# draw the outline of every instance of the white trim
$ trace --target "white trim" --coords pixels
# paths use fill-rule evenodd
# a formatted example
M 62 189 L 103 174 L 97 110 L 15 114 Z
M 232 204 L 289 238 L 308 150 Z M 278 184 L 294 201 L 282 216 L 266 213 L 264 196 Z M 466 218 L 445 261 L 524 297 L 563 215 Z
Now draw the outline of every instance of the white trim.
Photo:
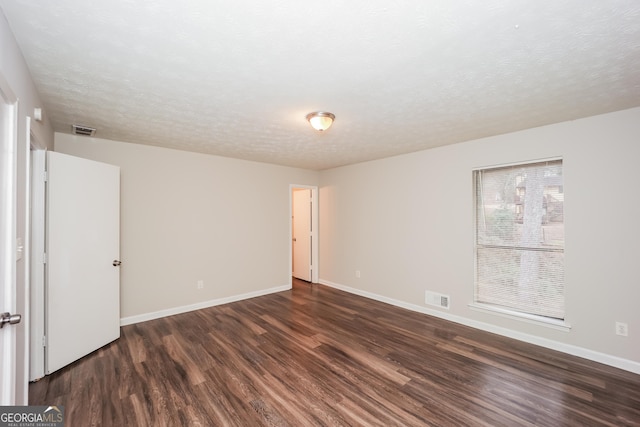
M 138 315 L 126 317 L 120 319 L 120 326 L 124 326 L 170 316 L 220 305 L 239 301 L 275 293 L 285 291 L 292 289 L 290 284 L 271 288 L 228 297 L 205 301 L 193 304 L 166 309 Z
M 311 283 L 318 283 L 319 279 L 319 234 L 318 230 L 319 222 L 319 193 L 318 186 L 303 185 L 289 184 L 289 264 L 288 273 L 290 286 L 292 283 L 292 275 L 293 267 L 292 263 L 293 255 L 293 250 L 292 246 L 293 234 L 292 229 L 293 225 L 292 221 L 293 209 L 293 190 L 297 188 L 306 189 L 311 189 L 312 207 L 312 214 L 311 223 L 312 231 L 311 235 L 312 239 L 312 257 L 311 261 L 312 265 Z
M 554 156 L 552 157 L 522 161 L 486 166 L 473 167 L 472 172 L 487 170 L 499 169 L 506 168 L 515 167 L 524 165 L 528 165 L 536 163 L 559 161 L 563 160 L 563 156 Z
M 536 336 L 455 315 L 445 312 L 434 310 L 413 304 L 394 299 L 320 279 L 319 283 L 331 287 L 350 293 L 393 305 L 413 311 L 429 315 L 481 330 L 543 347 L 586 359 L 635 373 L 640 375 L 640 362 L 634 361 L 576 346 Z
M 0 279 L 1 283 L 0 290 L 3 294 L 4 305 L 0 307 L 0 312 L 9 312 L 13 314 L 22 314 L 22 307 L 16 307 L 17 291 L 17 255 L 16 251 L 17 198 L 17 175 L 18 167 L 17 163 L 19 111 L 18 100 L 11 89 L 3 74 L 0 72 L 0 103 L 4 112 L 0 113 L 0 162 Z M 17 359 L 17 327 L 6 327 L 0 335 L 3 352 L 0 356 L 0 370 L 3 374 L 0 380 L 0 405 L 12 406 L 21 404 L 22 396 L 15 396 L 19 388 L 16 382 L 22 380 L 21 376 L 17 374 L 16 370 L 19 366 Z M 25 377 L 25 386 L 28 381 Z
M 30 369 L 29 380 L 33 381 L 45 376 L 45 361 L 43 341 L 45 334 L 45 267 L 44 263 L 45 245 L 45 229 L 46 217 L 45 198 L 46 150 L 38 148 L 37 142 L 32 134 L 33 149 L 30 154 L 32 167 L 30 192 L 31 208 L 31 214 L 30 229 L 31 233 L 30 266 L 31 287 L 30 292 Z
M 468 306 L 473 310 L 496 315 L 507 318 L 537 325 L 567 332 L 569 332 L 571 328 L 570 324 L 564 320 L 551 318 L 520 312 L 506 308 L 475 302 L 477 303 L 469 303 Z
M 26 116 L 25 121 L 25 139 L 22 148 L 18 143 L 18 149 L 22 149 L 23 160 L 17 165 L 17 173 L 19 173 L 24 181 L 23 224 L 24 222 L 22 256 L 23 260 L 21 268 L 22 272 L 22 282 L 17 285 L 22 286 L 24 293 L 22 307 L 17 307 L 23 314 L 23 330 L 24 330 L 22 351 L 23 355 L 23 360 L 17 360 L 16 370 L 21 370 L 17 373 L 18 377 L 25 380 L 17 384 L 18 388 L 18 393 L 16 397 L 16 405 L 27 405 L 29 401 L 28 393 L 29 389 L 28 383 L 30 378 L 30 365 L 31 323 L 32 315 L 30 311 L 31 281 L 31 190 L 32 183 L 31 181 L 32 175 L 31 166 L 31 138 L 32 134 L 31 127 L 32 120 L 30 116 Z M 18 213 L 20 213 L 20 206 L 18 206 Z

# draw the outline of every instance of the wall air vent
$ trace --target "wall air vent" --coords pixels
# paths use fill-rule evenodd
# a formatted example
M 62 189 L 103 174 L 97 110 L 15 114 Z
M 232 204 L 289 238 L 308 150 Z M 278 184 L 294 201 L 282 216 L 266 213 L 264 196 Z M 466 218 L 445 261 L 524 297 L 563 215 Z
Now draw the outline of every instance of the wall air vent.
M 89 136 L 94 136 L 96 132 L 96 130 L 97 129 L 86 126 L 80 125 L 72 125 L 72 132 L 74 135 Z
M 425 291 L 425 304 L 436 306 L 441 308 L 450 309 L 450 296 L 429 291 Z

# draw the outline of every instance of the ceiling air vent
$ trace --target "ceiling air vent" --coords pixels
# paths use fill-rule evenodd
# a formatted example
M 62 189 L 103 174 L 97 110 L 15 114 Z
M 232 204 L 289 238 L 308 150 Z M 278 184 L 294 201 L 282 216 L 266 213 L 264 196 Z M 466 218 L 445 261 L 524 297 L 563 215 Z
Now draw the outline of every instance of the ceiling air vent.
M 72 125 L 72 132 L 74 135 L 89 136 L 94 136 L 96 132 L 96 129 L 94 128 L 89 127 L 81 125 Z

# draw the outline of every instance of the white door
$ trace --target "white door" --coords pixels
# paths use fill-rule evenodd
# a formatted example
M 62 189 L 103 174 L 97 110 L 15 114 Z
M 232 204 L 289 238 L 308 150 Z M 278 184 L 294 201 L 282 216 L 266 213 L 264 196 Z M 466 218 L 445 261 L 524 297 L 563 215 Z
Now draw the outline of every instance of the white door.
M 311 281 L 311 211 L 312 207 L 311 200 L 311 189 L 293 189 L 293 211 L 292 215 L 293 229 L 293 277 L 307 281 Z
M 120 337 L 119 279 L 119 167 L 50 151 L 47 158 L 47 222 L 46 351 L 46 373 L 51 373 Z
M 15 312 L 18 308 L 16 303 L 17 287 L 16 277 L 17 247 L 16 237 L 17 195 L 17 118 L 16 114 L 17 106 L 17 99 L 13 94 L 2 75 L 0 75 L 0 314 L 7 313 L 13 315 L 22 314 Z M 24 329 L 19 329 L 19 325 L 12 325 L 10 320 L 17 321 L 17 317 L 13 318 L 2 316 L 2 326 L 0 330 L 0 406 L 16 404 L 19 376 L 16 375 L 17 352 L 16 341 L 18 333 L 24 333 Z

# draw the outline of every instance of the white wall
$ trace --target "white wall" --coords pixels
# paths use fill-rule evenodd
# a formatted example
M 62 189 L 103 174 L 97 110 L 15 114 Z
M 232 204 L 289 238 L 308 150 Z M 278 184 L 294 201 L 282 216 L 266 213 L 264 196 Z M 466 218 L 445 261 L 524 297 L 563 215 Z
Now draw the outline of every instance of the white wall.
M 26 135 L 26 116 L 33 116 L 34 108 L 44 108 L 21 52 L 15 40 L 4 15 L 0 10 L 0 71 L 19 100 L 19 121 L 18 125 L 19 131 L 19 141 L 25 141 Z M 53 144 L 53 133 L 45 110 L 43 122 L 33 122 L 31 130 L 34 134 L 41 148 L 51 148 Z
M 594 359 L 640 373 L 640 200 L 636 188 L 640 182 L 640 108 L 618 112 L 429 150 L 401 156 L 323 171 L 320 178 L 320 282 L 413 309 Z M 556 157 L 564 158 L 566 247 L 565 252 L 566 292 L 566 319 L 573 327 L 567 332 L 472 310 L 467 306 L 473 299 L 474 277 L 472 168 Z M 424 305 L 424 294 L 427 289 L 451 295 L 451 310 L 441 310 Z M 615 336 L 615 321 L 628 322 L 629 337 Z M 360 270 L 362 278 L 356 279 L 355 270 Z
M 121 142 L 55 133 L 55 151 L 121 166 L 121 318 L 128 323 L 235 298 L 239 296 L 254 295 L 290 287 L 290 184 L 317 185 L 318 172 Z M 198 280 L 205 282 L 202 290 L 197 289 Z

